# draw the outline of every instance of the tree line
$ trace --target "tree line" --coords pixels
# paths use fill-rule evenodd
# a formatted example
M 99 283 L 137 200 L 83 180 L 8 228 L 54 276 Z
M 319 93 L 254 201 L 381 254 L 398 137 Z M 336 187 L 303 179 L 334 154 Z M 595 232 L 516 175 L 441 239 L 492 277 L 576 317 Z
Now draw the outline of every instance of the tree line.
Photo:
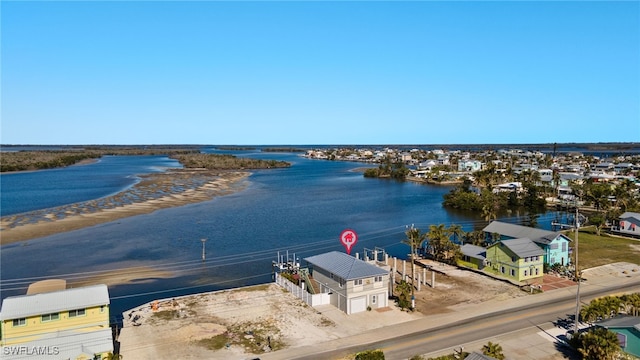
M 289 167 L 290 163 L 282 161 L 245 158 L 237 157 L 233 155 L 223 154 L 206 154 L 201 153 L 197 154 L 182 154 L 169 156 L 172 158 L 177 160 L 186 168 L 204 168 L 210 170 L 226 170 L 249 169 L 259 169 L 280 168 Z
M 279 168 L 291 166 L 286 162 L 282 161 L 239 158 L 232 155 L 202 154 L 198 148 L 181 148 L 154 146 L 148 147 L 108 146 L 110 147 L 88 147 L 84 149 L 72 150 L 34 150 L 0 153 L 0 172 L 30 171 L 56 168 L 70 166 L 86 160 L 96 159 L 108 155 L 166 155 L 177 160 L 186 168 L 201 168 L 221 170 Z

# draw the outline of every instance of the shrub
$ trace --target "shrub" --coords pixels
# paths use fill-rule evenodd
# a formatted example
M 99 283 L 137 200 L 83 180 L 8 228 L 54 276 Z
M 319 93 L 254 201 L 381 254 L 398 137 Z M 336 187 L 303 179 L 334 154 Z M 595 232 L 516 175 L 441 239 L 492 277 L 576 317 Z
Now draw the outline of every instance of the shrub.
M 355 360 L 383 360 L 385 359 L 384 354 L 381 350 L 377 349 L 375 350 L 369 350 L 357 353 L 355 357 Z

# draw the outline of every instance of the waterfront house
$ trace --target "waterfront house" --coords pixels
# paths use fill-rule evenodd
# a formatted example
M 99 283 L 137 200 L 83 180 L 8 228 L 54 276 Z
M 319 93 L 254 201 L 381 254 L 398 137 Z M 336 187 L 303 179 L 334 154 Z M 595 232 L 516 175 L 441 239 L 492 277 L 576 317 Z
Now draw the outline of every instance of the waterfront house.
M 369 309 L 388 307 L 390 271 L 338 251 L 334 251 L 303 259 L 310 265 L 312 277 L 319 285 L 321 293 L 330 293 L 330 303 L 349 315 Z
M 481 270 L 485 267 L 486 263 L 486 248 L 470 244 L 465 244 L 460 247 L 460 249 L 462 256 L 461 260 L 459 261 L 460 265 L 467 267 L 476 269 Z
M 572 240 L 561 232 L 556 232 L 513 224 L 497 221 L 493 221 L 483 229 L 486 238 L 490 240 L 498 240 L 522 238 L 529 238 L 543 250 L 544 259 L 544 263 L 551 266 L 557 263 L 561 265 L 566 265 L 570 262 L 569 253 L 569 242 Z M 497 239 L 494 234 L 498 235 Z
M 519 239 L 501 240 L 489 246 L 486 251 L 486 264 L 489 271 L 516 283 L 531 283 L 540 279 L 543 275 L 543 250 L 530 239 L 526 238 L 517 238 Z
M 636 237 L 640 237 L 640 213 L 630 212 L 624 212 L 618 219 L 617 223 L 612 226 L 612 232 L 622 235 L 627 236 Z
M 468 160 L 462 160 L 458 162 L 458 171 L 461 172 L 473 172 L 478 171 L 482 169 L 482 164 L 480 161 L 476 160 L 470 160 L 466 159 Z
M 40 356 L 63 359 L 94 359 L 105 358 L 113 349 L 112 332 L 109 323 L 109 296 L 106 284 L 90 286 L 8 297 L 3 300 L 0 310 L 0 342 L 4 359 L 32 358 Z

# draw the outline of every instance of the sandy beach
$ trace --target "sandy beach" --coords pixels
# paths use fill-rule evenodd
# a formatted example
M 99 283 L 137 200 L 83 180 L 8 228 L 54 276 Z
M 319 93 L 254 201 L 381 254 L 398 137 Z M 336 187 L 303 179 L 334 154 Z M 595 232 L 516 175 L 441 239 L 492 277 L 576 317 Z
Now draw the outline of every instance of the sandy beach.
M 223 196 L 243 189 L 247 184 L 246 179 L 251 173 L 242 171 L 225 172 L 196 169 L 180 170 L 143 175 L 138 183 L 123 192 L 104 198 L 47 209 L 2 217 L 0 221 L 0 245 L 42 237 L 83 228 L 132 216 L 150 213 L 159 209 L 175 207 L 210 200 L 217 196 Z

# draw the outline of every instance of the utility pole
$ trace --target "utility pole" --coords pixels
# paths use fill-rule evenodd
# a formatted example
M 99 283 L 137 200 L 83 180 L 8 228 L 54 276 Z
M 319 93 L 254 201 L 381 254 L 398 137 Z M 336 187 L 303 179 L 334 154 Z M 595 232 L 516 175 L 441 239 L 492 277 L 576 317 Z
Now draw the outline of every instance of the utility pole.
M 206 238 L 202 238 L 201 240 L 202 244 L 202 260 L 204 263 L 205 259 L 205 243 L 207 239 Z
M 577 285 L 576 302 L 575 321 L 575 325 L 574 336 L 577 336 L 579 328 L 578 324 L 579 320 L 580 300 L 580 291 L 581 275 L 578 266 L 578 245 L 579 223 L 579 219 L 578 202 L 576 197 L 576 201 L 575 206 L 576 204 L 575 233 L 575 275 L 578 283 Z
M 412 309 L 416 308 L 415 307 L 414 285 L 414 280 L 415 276 L 414 271 L 415 271 L 414 256 L 414 250 L 415 242 L 414 223 L 413 225 L 412 223 L 411 228 L 408 232 L 409 234 L 409 238 L 411 245 L 411 279 L 412 277 L 411 286 L 411 299 Z

